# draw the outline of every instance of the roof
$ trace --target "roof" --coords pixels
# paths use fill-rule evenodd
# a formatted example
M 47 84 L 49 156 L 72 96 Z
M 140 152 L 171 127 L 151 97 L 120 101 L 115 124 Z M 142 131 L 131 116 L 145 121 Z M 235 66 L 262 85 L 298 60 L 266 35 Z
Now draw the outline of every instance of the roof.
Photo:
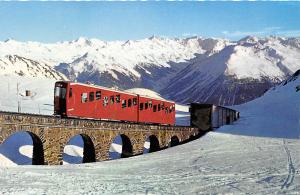
M 98 89 L 103 89 L 114 92 L 126 94 L 135 96 L 139 95 L 141 97 L 150 98 L 156 100 L 168 102 L 172 103 L 176 103 L 174 101 L 164 100 L 166 99 L 161 99 L 145 95 L 135 94 L 137 93 L 132 93 L 124 91 L 122 91 L 114 89 L 101 86 L 92 84 L 87 84 L 74 82 L 66 81 L 58 81 L 61 82 L 70 83 L 70 85 L 78 85 L 82 86 L 91 87 Z

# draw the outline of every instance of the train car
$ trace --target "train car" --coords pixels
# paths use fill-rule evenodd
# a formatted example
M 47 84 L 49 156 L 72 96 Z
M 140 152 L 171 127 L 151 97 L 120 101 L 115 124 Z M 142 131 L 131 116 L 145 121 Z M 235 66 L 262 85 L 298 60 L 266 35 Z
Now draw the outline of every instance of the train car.
M 139 121 L 142 121 L 148 123 L 170 124 L 175 124 L 175 103 L 169 101 L 158 99 L 148 97 L 139 95 Z
M 102 87 L 78 83 L 68 82 L 57 82 L 55 86 L 55 99 L 54 101 L 55 109 L 54 113 L 61 116 L 66 117 L 91 118 L 90 119 L 114 120 L 125 121 L 131 121 L 136 122 L 138 118 L 137 111 L 136 113 L 137 107 L 138 96 L 134 94 L 127 93 Z
M 71 117 L 95 119 L 108 120 L 123 121 L 136 122 L 151 123 L 173 125 L 175 124 L 175 103 L 173 102 L 152 98 L 131 93 L 124 92 L 103 87 L 71 82 L 61 81 L 55 83 L 54 102 L 54 114 L 64 117 Z
M 212 130 L 216 128 L 218 128 L 224 125 L 231 124 L 238 119 L 239 114 L 240 113 L 235 110 L 221 106 L 210 104 L 192 103 L 190 108 L 191 118 L 191 126 L 199 127 L 202 130 L 207 131 Z

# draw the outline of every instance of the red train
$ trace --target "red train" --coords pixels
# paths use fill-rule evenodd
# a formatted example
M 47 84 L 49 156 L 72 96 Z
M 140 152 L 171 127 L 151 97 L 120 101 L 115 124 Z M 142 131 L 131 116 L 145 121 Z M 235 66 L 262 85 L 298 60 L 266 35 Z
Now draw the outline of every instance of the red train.
M 92 85 L 63 81 L 55 82 L 54 101 L 54 114 L 64 117 L 89 118 L 94 119 L 123 121 L 149 123 L 172 125 L 175 125 L 175 103 L 170 101 L 162 100 L 136 94 L 119 91 L 103 87 Z

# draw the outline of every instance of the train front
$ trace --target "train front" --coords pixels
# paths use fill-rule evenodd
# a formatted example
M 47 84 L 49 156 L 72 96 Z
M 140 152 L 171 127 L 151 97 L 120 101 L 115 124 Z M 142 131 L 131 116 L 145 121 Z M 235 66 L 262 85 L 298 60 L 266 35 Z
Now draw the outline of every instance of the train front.
M 55 83 L 54 94 L 54 115 L 66 116 L 66 96 L 67 92 L 68 82 L 60 81 L 59 81 Z

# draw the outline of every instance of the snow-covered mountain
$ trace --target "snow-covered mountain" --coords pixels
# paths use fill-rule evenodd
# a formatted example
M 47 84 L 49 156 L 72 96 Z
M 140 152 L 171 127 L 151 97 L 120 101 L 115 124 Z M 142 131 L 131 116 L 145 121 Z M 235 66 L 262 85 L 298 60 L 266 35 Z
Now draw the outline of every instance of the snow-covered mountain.
M 300 114 L 300 69 L 291 76 L 278 85 L 269 90 L 261 97 L 241 105 L 233 106 L 233 108 L 239 110 L 241 114 L 241 118 L 233 125 L 225 126 L 220 128 L 219 131 L 234 134 L 256 136 L 287 138 L 300 139 L 300 120 L 299 122 Z
M 162 90 L 162 94 L 181 102 L 197 101 L 202 102 L 210 102 L 222 105 L 230 105 L 243 103 L 256 98 L 264 93 L 264 92 L 275 84 L 285 79 L 298 69 L 300 68 L 300 50 L 299 43 L 300 39 L 292 38 L 269 37 L 259 39 L 255 37 L 247 37 L 235 43 L 226 47 L 222 50 L 206 58 L 199 57 L 195 59 L 174 77 L 170 81 L 167 87 Z
M 0 59 L 0 75 L 15 75 L 27 77 L 44 78 L 54 79 L 59 80 L 65 80 L 66 78 L 64 75 L 54 70 L 53 68 L 46 64 L 41 62 L 36 61 L 23 57 L 16 55 L 7 55 L 1 58 Z
M 300 38 L 265 37 L 267 38 L 247 37 L 236 42 L 220 39 L 194 37 L 181 39 L 173 38 L 165 38 L 153 36 L 149 38 L 140 40 L 116 41 L 107 42 L 96 39 L 79 38 L 73 41 L 48 44 L 33 42 L 20 42 L 13 40 L 8 40 L 0 43 L 0 56 L 14 55 L 44 64 L 47 64 L 56 70 L 66 75 L 69 79 L 84 82 L 89 81 L 107 87 L 115 87 L 125 89 L 139 87 L 153 89 L 168 98 L 185 103 L 192 101 L 209 102 L 226 105 L 239 104 L 253 99 L 261 95 L 268 89 L 289 76 L 300 67 Z
M 138 87 L 146 87 L 151 89 L 155 89 L 164 87 L 164 79 L 166 81 L 180 70 L 186 66 L 183 63 L 190 59 L 195 58 L 196 54 L 204 54 L 209 55 L 219 51 L 227 45 L 230 41 L 219 39 L 205 39 L 198 37 L 194 37 L 183 39 L 172 39 L 153 36 L 149 38 L 140 40 L 116 41 L 107 42 L 96 39 L 92 39 L 80 38 L 76 40 L 67 42 L 61 42 L 50 44 L 46 44 L 35 42 L 20 42 L 13 40 L 8 40 L 4 42 L 0 42 L 0 56 L 11 55 L 17 55 L 40 62 L 48 64 L 57 70 L 65 74 L 68 78 L 82 82 L 89 81 L 109 87 L 129 88 Z

